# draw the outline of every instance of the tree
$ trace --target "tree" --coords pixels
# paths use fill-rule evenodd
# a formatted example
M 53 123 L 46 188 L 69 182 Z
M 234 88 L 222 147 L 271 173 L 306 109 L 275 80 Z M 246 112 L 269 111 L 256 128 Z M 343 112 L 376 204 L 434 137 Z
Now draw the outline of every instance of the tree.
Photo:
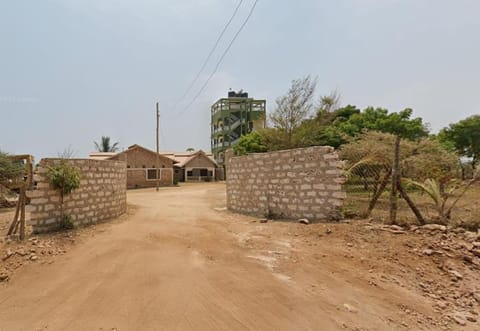
M 190 147 L 186 149 L 187 152 L 191 152 L 195 151 L 195 149 L 191 147 Z
M 341 146 L 340 151 L 340 157 L 345 160 L 348 177 L 347 187 L 358 189 L 360 184 L 364 190 L 373 192 L 366 212 L 367 216 L 373 209 L 379 197 L 385 189 L 392 176 L 394 157 L 393 148 L 398 136 L 393 134 L 374 131 L 369 131 L 361 134 L 357 139 L 350 138 L 350 142 Z M 458 177 L 458 157 L 447 150 L 435 140 L 430 138 L 424 138 L 414 142 L 407 139 L 401 140 L 399 148 L 399 168 L 402 177 L 407 177 L 411 180 L 423 181 L 429 178 L 438 182 L 442 190 L 451 179 Z M 409 199 L 403 189 L 401 193 L 405 200 Z
M 340 108 L 341 97 L 337 90 L 333 91 L 328 95 L 321 96 L 320 99 L 318 112 L 321 113 L 330 113 Z
M 295 131 L 293 137 L 298 147 L 303 146 L 326 145 L 337 148 L 344 144 L 349 142 L 351 138 L 359 137 L 364 131 L 374 131 L 394 134 L 404 138 L 413 140 L 428 136 L 428 130 L 421 118 L 411 118 L 412 113 L 412 109 L 406 109 L 402 111 L 389 113 L 387 109 L 370 107 L 361 112 L 356 106 L 350 105 L 340 108 L 338 108 L 331 112 L 326 111 L 327 108 L 321 106 L 314 117 L 303 121 L 300 127 Z
M 25 175 L 25 166 L 20 162 L 16 162 L 9 158 L 8 154 L 0 151 L 0 183 L 5 183 L 8 181 L 15 179 L 20 178 Z
M 414 140 L 428 136 L 429 131 L 421 118 L 411 118 L 413 111 L 408 108 L 399 112 L 395 112 L 389 113 L 387 109 L 368 107 L 362 112 L 351 115 L 348 120 L 335 123 L 338 131 L 352 137 L 358 136 L 360 134 L 365 130 L 370 130 L 394 134 L 407 139 Z
M 398 112 L 394 112 L 389 114 L 384 118 L 380 118 L 376 124 L 378 131 L 394 134 L 402 138 L 412 140 L 416 140 L 428 136 L 429 132 L 428 128 L 423 122 L 422 118 L 419 117 L 415 118 L 410 118 L 414 110 L 407 108 L 397 113 Z
M 71 145 L 67 146 L 62 152 L 58 152 L 57 154 L 59 158 L 66 159 L 70 159 L 74 157 L 76 153 L 73 149 Z
M 101 142 L 100 143 L 94 142 L 95 148 L 96 148 L 98 152 L 115 152 L 119 150 L 119 144 L 120 143 L 116 142 L 112 145 L 110 145 L 110 137 L 106 136 L 102 136 L 101 138 Z
M 402 176 L 422 182 L 427 179 L 431 178 L 443 184 L 447 183 L 452 179 L 459 177 L 459 164 L 457 155 L 450 152 L 446 149 L 434 139 L 428 137 L 416 141 L 402 140 L 400 147 L 400 156 L 402 172 Z M 369 131 L 360 135 L 357 139 L 353 139 L 348 143 L 341 146 L 340 151 L 340 155 L 342 159 L 347 161 L 347 168 L 350 168 L 357 164 L 368 167 L 370 173 L 377 174 L 377 169 L 390 169 L 393 162 L 393 153 L 392 153 L 395 137 L 393 134 Z M 358 166 L 355 166 L 356 172 L 362 168 Z
M 337 148 L 348 140 L 348 136 L 339 129 L 339 125 L 349 119 L 352 115 L 360 113 L 359 109 L 352 105 L 348 105 L 342 108 L 338 108 L 331 112 L 326 111 L 326 109 L 321 106 L 317 112 L 316 116 L 310 119 L 304 121 L 298 130 L 297 136 L 299 136 L 298 140 L 301 141 L 304 146 L 313 146 L 318 145 L 331 146 Z
M 439 140 L 447 147 L 453 148 L 459 155 L 470 158 L 472 166 L 475 169 L 480 159 L 480 115 L 474 115 L 456 123 L 450 124 L 449 127 L 442 129 L 438 136 Z
M 80 187 L 80 183 L 81 175 L 80 171 L 75 167 L 66 159 L 61 159 L 58 164 L 52 165 L 54 166 L 49 166 L 46 175 L 51 185 L 59 192 L 60 196 L 60 212 L 61 218 L 60 223 L 60 228 L 64 228 L 68 229 L 73 228 L 73 224 L 70 219 L 69 215 L 64 215 L 64 197 L 69 194 L 76 189 Z
M 350 139 L 351 141 L 341 146 L 339 150 L 341 159 L 346 161 L 346 165 L 350 178 L 350 182 L 359 182 L 365 190 L 369 190 L 372 184 L 374 193 L 381 177 L 386 174 L 390 175 L 393 162 L 393 148 L 395 141 L 395 136 L 391 134 L 383 133 L 375 131 L 369 131 L 362 134 L 356 139 Z M 407 157 L 410 153 L 411 146 L 402 143 L 400 151 L 402 158 Z
M 233 147 L 235 155 L 243 155 L 251 153 L 260 153 L 268 151 L 262 135 L 259 132 L 255 131 L 241 137 L 237 143 Z
M 312 79 L 309 75 L 305 77 L 295 80 L 293 80 L 290 88 L 287 93 L 276 100 L 276 109 L 270 116 L 270 120 L 275 128 L 279 130 L 284 136 L 285 144 L 286 148 L 297 147 L 292 143 L 294 132 L 309 115 L 313 107 L 313 103 L 312 102 L 317 82 L 316 78 Z
M 453 179 L 460 177 L 460 164 L 458 155 L 448 150 L 435 139 L 431 137 L 420 139 L 420 140 L 414 143 L 409 142 L 409 154 L 402 160 L 402 172 L 403 176 L 422 182 L 428 179 L 432 179 L 438 182 L 442 189 Z

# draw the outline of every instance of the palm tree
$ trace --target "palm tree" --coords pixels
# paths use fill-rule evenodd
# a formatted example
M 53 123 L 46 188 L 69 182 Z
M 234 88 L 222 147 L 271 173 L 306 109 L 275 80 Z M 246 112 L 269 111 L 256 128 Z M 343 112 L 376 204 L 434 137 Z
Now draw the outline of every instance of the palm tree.
M 119 150 L 118 142 L 116 142 L 112 145 L 110 145 L 110 137 L 106 136 L 103 136 L 102 135 L 100 144 L 96 142 L 94 142 L 96 148 L 98 152 L 115 152 Z

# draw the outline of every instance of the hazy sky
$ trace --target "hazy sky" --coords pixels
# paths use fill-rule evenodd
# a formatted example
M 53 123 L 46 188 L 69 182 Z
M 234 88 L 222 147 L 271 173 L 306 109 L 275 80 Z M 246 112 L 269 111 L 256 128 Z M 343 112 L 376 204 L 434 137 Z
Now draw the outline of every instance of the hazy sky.
M 210 105 L 219 98 L 225 96 L 229 88 L 246 90 L 254 97 L 267 99 L 267 110 L 273 110 L 275 98 L 284 93 L 293 79 L 309 74 L 319 77 L 318 94 L 326 94 L 335 88 L 341 93 L 343 104 L 354 104 L 360 107 L 379 106 L 395 111 L 410 107 L 436 131 L 449 123 L 479 112 L 480 68 L 480 0 L 260 0 L 250 21 L 237 40 L 209 86 L 189 111 L 180 116 L 173 108 L 196 73 L 239 0 L 0 0 L 0 149 L 13 153 L 31 153 L 38 157 L 55 156 L 69 146 L 82 158 L 93 150 L 93 141 L 106 134 L 125 147 L 137 143 L 151 148 L 155 147 L 155 102 L 160 101 L 162 116 L 161 150 L 182 150 L 191 147 L 210 150 Z M 183 104 L 188 103 L 211 71 L 218 58 L 247 14 L 254 0 L 246 0 L 201 79 Z

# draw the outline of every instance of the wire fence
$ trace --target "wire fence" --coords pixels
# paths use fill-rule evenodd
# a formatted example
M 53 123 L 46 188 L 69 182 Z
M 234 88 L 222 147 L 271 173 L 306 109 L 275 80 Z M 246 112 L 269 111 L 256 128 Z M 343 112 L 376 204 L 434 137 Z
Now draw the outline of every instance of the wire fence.
M 347 177 L 344 187 L 348 196 L 342 209 L 346 218 L 370 218 L 381 221 L 387 224 L 414 224 L 435 223 L 462 226 L 476 231 L 480 223 L 480 182 L 473 175 L 469 178 L 464 177 L 465 173 L 457 157 L 446 154 L 439 156 L 439 150 L 432 147 L 431 142 L 420 145 L 398 139 L 398 151 L 395 147 L 396 139 L 392 136 L 381 135 L 384 139 L 372 139 L 380 136 L 374 137 L 348 145 L 340 150 L 340 156 L 345 162 Z

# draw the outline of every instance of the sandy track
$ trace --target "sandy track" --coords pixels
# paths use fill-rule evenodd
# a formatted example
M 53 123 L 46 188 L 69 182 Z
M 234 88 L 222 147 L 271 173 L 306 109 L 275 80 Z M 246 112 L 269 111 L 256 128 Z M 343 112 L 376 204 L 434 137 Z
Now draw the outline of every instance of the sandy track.
M 48 265 L 32 264 L 25 267 L 7 284 L 0 286 L 0 330 L 215 330 L 372 330 L 413 329 L 403 322 L 409 318 L 398 308 L 403 304 L 425 315 L 433 314 L 430 302 L 415 292 L 396 285 L 373 287 L 365 281 L 368 267 L 358 268 L 358 259 L 340 258 L 345 252 L 328 244 L 323 247 L 311 242 L 298 240 L 294 232 L 302 229 L 303 225 L 282 223 L 254 224 L 254 219 L 229 213 L 222 209 L 225 204 L 224 185 L 209 183 L 162 189 L 157 193 L 153 189 L 129 191 L 130 215 L 121 221 L 99 227 L 100 231 L 76 244 L 69 252 Z M 429 330 L 433 327 L 426 325 L 414 328 Z

